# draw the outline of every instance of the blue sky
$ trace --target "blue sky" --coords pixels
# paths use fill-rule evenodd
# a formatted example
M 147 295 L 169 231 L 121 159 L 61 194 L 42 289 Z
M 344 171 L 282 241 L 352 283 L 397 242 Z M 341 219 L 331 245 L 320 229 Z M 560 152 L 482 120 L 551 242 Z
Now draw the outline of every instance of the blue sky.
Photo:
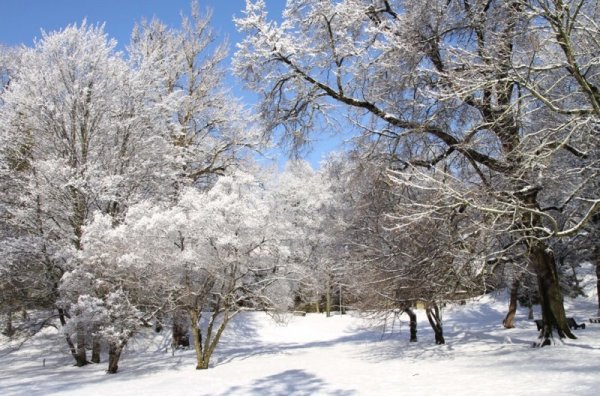
M 189 13 L 191 0 L 2 0 L 0 7 L 0 43 L 9 46 L 22 45 L 31 46 L 35 38 L 41 36 L 41 30 L 48 32 L 60 29 L 70 24 L 80 23 L 85 17 L 89 23 L 105 23 L 105 30 L 109 36 L 116 39 L 121 49 L 128 43 L 130 34 L 134 24 L 144 18 L 149 19 L 155 16 L 170 26 L 179 26 L 180 13 Z M 232 16 L 241 16 L 246 0 L 199 0 L 200 9 L 211 8 L 213 11 L 213 27 L 220 37 L 229 37 L 231 53 L 235 48 L 235 43 L 242 38 L 238 33 L 232 20 Z M 322 154 L 332 150 L 337 144 L 334 140 L 326 139 L 315 144 L 307 159 L 316 167 Z M 241 82 L 230 76 L 228 80 L 234 93 L 250 105 L 255 100 L 253 95 L 243 90 Z M 271 16 L 279 19 L 286 0 L 266 0 Z
M 109 35 L 117 39 L 121 45 L 128 42 L 130 33 L 135 23 L 144 17 L 149 19 L 155 16 L 171 26 L 178 26 L 181 12 L 188 13 L 190 6 L 190 0 L 3 0 L 0 15 L 0 39 L 3 43 L 11 45 L 23 43 L 28 45 L 32 43 L 34 37 L 39 37 L 41 28 L 47 31 L 59 29 L 69 24 L 81 22 L 85 17 L 90 22 L 106 22 L 106 30 Z M 239 38 L 232 21 L 232 15 L 241 15 L 241 11 L 245 5 L 245 0 L 200 0 L 201 10 L 209 6 L 214 12 L 213 25 L 216 31 L 229 35 L 232 40 Z M 268 4 L 274 15 L 280 15 L 284 0 L 270 0 Z

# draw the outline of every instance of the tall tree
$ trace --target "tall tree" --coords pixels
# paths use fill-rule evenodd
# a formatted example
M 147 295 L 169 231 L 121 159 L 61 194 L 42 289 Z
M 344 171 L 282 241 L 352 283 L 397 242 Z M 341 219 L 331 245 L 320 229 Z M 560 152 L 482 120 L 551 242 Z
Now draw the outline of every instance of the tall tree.
M 579 232 L 600 206 L 598 195 L 581 187 L 598 176 L 597 157 L 589 157 L 585 147 L 597 147 L 598 102 L 596 63 L 598 44 L 592 37 L 597 33 L 597 1 L 438 1 L 423 3 L 380 0 L 289 0 L 280 25 L 268 20 L 264 1 L 247 2 L 245 16 L 237 20 L 238 28 L 247 34 L 236 55 L 234 67 L 252 89 L 261 94 L 260 111 L 271 130 L 280 130 L 292 141 L 303 142 L 319 123 L 348 120 L 365 138 L 371 153 L 386 153 L 386 165 L 394 171 L 394 183 L 401 187 L 435 190 L 435 201 L 419 207 L 415 202 L 411 216 L 396 212 L 395 218 L 399 227 L 414 220 L 415 210 L 420 208 L 420 218 L 433 215 L 448 218 L 448 211 L 464 211 L 479 219 L 480 231 L 470 234 L 473 239 L 490 229 L 499 235 L 511 233 L 516 241 L 509 246 L 526 246 L 528 261 L 537 274 L 545 325 L 540 334 L 540 345 L 547 345 L 556 328 L 560 337 L 574 337 L 567 325 L 556 262 L 549 241 Z M 557 208 L 565 214 L 564 206 L 577 204 L 583 207 L 562 228 L 556 218 Z M 502 256 L 490 250 L 488 260 Z
M 161 107 L 142 94 L 152 90 L 147 81 L 136 80 L 121 55 L 114 50 L 115 42 L 107 39 L 101 26 L 88 26 L 85 22 L 80 26 L 71 26 L 61 31 L 44 35 L 34 48 L 23 48 L 18 66 L 14 71 L 9 85 L 2 94 L 1 127 L 4 133 L 1 150 L 13 188 L 19 186 L 21 195 L 7 205 L 10 222 L 18 232 L 2 241 L 9 264 L 26 261 L 34 268 L 29 284 L 47 304 L 57 304 L 59 295 L 58 288 L 62 275 L 76 266 L 84 225 L 95 210 L 114 213 L 115 204 L 143 195 L 152 183 L 156 186 L 164 164 L 153 160 L 158 153 L 168 156 L 169 147 L 161 143 L 161 139 L 148 139 L 169 119 Z M 67 334 L 67 339 L 78 365 L 86 364 L 85 347 L 81 345 L 75 350 Z M 63 307 L 57 305 L 61 322 L 65 323 L 67 315 Z M 86 338 L 80 333 L 76 339 L 83 344 Z
M 227 42 L 217 43 L 217 37 L 210 26 L 212 11 L 201 12 L 197 2 L 193 0 L 190 15 L 183 15 L 180 29 L 170 28 L 158 20 L 144 21 L 134 28 L 129 51 L 134 68 L 154 75 L 160 87 L 158 91 L 162 97 L 174 96 L 178 98 L 177 106 L 170 108 L 173 121 L 169 126 L 167 136 L 174 148 L 179 166 L 176 179 L 168 184 L 175 189 L 174 194 L 187 186 L 192 185 L 201 188 L 208 188 L 218 175 L 224 174 L 228 168 L 238 166 L 240 158 L 250 151 L 261 149 L 261 130 L 255 126 L 254 117 L 231 93 L 225 81 L 225 69 L 222 64 L 228 54 Z
M 243 156 L 260 145 L 260 137 L 251 117 L 226 89 L 221 63 L 226 54 L 225 45 L 212 47 L 216 38 L 210 30 L 210 14 L 202 15 L 194 3 L 191 15 L 183 18 L 181 29 L 172 29 L 157 21 L 141 24 L 134 32 L 126 55 L 115 50 L 116 41 L 108 39 L 101 26 L 90 26 L 86 22 L 44 35 L 33 47 L 20 50 L 12 62 L 5 61 L 12 50 L 2 48 L 0 105 L 2 202 L 2 215 L 11 231 L 3 234 L 0 246 L 6 258 L 2 265 L 2 290 L 20 290 L 28 284 L 26 296 L 10 293 L 23 301 L 6 300 L 9 311 L 31 296 L 57 309 L 66 331 L 74 327 L 66 326 L 70 308 L 77 305 L 81 296 L 101 299 L 106 306 L 110 294 L 86 278 L 91 272 L 81 260 L 87 260 L 82 243 L 83 230 L 97 212 L 109 216 L 113 227 L 123 221 L 130 206 L 146 201 L 173 204 L 188 186 L 208 189 L 219 175 L 240 164 Z M 89 343 L 82 326 L 78 334 L 65 334 L 78 366 L 88 363 L 84 344 Z M 25 262 L 30 270 L 20 271 Z M 109 288 L 111 293 L 120 292 L 117 288 Z

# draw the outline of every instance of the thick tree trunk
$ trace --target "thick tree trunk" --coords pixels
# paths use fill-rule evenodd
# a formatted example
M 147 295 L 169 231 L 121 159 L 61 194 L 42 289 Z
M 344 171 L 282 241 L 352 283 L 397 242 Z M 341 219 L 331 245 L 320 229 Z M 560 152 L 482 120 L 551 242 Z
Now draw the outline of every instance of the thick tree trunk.
M 435 337 L 435 341 L 437 345 L 445 344 L 445 340 L 443 336 L 443 330 L 441 318 L 437 304 L 434 302 L 432 302 L 427 305 L 426 312 L 428 320 L 434 332 Z
M 122 344 L 115 344 L 111 343 L 109 346 L 109 354 L 107 374 L 113 374 L 117 373 L 118 369 L 118 364 L 124 345 Z
M 101 347 L 100 339 L 98 336 L 94 336 L 92 340 L 92 353 L 91 362 L 94 363 L 100 363 L 100 359 Z
M 508 329 L 514 328 L 514 319 L 517 311 L 518 301 L 518 295 L 520 284 L 520 279 L 516 275 L 511 287 L 510 296 L 509 307 L 508 312 L 503 322 L 504 327 Z
M 540 332 L 539 341 L 536 345 L 541 346 L 550 345 L 553 334 L 553 330 L 555 327 L 560 338 L 576 338 L 571 331 L 568 325 L 564 308 L 562 293 L 559 283 L 558 271 L 552 250 L 540 241 L 533 241 L 530 247 L 530 257 L 537 275 L 542 315 L 544 326 Z
M 113 342 L 109 344 L 109 354 L 107 374 L 116 374 L 118 370 L 118 364 L 123 351 L 125 348 L 129 340 L 134 335 L 134 331 L 128 331 L 123 335 L 123 339 L 119 342 Z
M 408 314 L 410 322 L 409 326 L 410 330 L 410 342 L 417 342 L 417 319 L 416 315 L 413 310 L 409 307 L 408 307 L 403 310 Z

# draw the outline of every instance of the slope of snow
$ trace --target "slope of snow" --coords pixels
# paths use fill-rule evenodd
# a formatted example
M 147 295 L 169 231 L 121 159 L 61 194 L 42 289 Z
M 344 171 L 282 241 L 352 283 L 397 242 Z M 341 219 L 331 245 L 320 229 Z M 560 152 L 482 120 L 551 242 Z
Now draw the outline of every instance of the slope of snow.
M 0 395 L 242 395 L 425 395 L 441 393 L 451 395 L 555 395 L 559 394 L 596 395 L 600 384 L 600 324 L 590 324 L 587 319 L 596 314 L 596 295 L 592 285 L 595 279 L 584 278 L 589 297 L 565 301 L 568 314 L 581 322 L 586 321 L 586 330 L 576 330 L 577 340 L 557 341 L 554 346 L 540 349 L 531 347 L 537 336 L 535 325 L 526 318 L 526 309 L 519 310 L 515 329 L 507 330 L 501 327 L 507 304 L 506 299 L 489 295 L 463 305 L 447 306 L 443 311 L 446 345 L 436 346 L 424 313 L 418 310 L 419 342 L 409 344 L 407 316 L 402 316 L 392 325 L 393 315 L 389 317 L 384 334 L 382 323 L 353 314 L 326 317 L 321 314 L 310 314 L 305 317 L 288 315 L 277 323 L 264 313 L 252 312 L 240 315 L 226 332 L 208 370 L 196 371 L 193 350 L 172 352 L 168 348 L 168 334 L 144 333 L 131 344 L 121 362 L 118 375 L 105 375 L 106 363 L 78 368 L 71 366 L 71 359 L 56 341 L 56 329 L 47 329 L 14 352 L 6 353 L 7 339 L 0 340 L 4 347 L 0 360 Z

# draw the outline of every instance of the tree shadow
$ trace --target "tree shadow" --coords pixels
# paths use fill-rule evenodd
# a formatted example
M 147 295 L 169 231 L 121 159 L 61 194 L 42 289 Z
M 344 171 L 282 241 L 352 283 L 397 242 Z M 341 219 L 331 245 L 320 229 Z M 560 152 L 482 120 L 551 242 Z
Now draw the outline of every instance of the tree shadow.
M 327 383 L 315 375 L 299 369 L 292 369 L 257 379 L 251 384 L 247 386 L 233 386 L 222 393 L 223 396 L 228 395 L 278 395 L 313 395 L 317 394 L 321 395 L 344 396 L 348 396 L 356 394 L 354 390 L 328 389 Z
M 106 353 L 102 355 L 102 362 L 98 364 L 89 364 L 83 367 L 75 367 L 64 340 L 56 330 L 51 334 L 42 334 L 27 341 L 27 345 L 21 350 L 16 350 L 3 357 L 0 372 L 0 395 L 45 394 L 59 394 L 63 392 L 76 390 L 83 385 L 119 382 L 170 370 L 180 370 L 188 367 L 186 355 L 177 353 L 174 357 L 162 347 L 169 335 L 165 334 L 158 335 L 154 333 L 140 334 L 139 338 L 128 345 L 119 365 L 118 375 L 106 375 L 107 361 Z M 144 340 L 156 339 L 150 348 L 144 347 Z
M 415 361 L 427 359 L 444 360 L 454 360 L 457 355 L 464 356 L 470 354 L 479 355 L 484 349 L 486 354 L 494 356 L 512 353 L 516 349 L 529 349 L 536 338 L 536 332 L 512 332 L 503 328 L 502 321 L 504 313 L 492 306 L 478 304 L 470 306 L 451 306 L 444 311 L 460 311 L 460 315 L 450 315 L 450 320 L 444 320 L 443 326 L 446 343 L 442 345 L 435 345 L 434 340 L 434 333 L 426 319 L 424 311 L 418 312 L 418 342 L 409 342 L 408 322 L 405 331 L 400 331 L 393 336 L 382 337 L 379 343 L 375 343 L 372 349 L 358 351 L 360 358 L 377 362 L 400 359 Z M 522 322 L 522 328 L 530 328 L 529 322 Z M 481 348 L 474 350 L 470 347 L 476 344 Z M 521 312 L 520 317 L 525 318 L 525 314 Z

